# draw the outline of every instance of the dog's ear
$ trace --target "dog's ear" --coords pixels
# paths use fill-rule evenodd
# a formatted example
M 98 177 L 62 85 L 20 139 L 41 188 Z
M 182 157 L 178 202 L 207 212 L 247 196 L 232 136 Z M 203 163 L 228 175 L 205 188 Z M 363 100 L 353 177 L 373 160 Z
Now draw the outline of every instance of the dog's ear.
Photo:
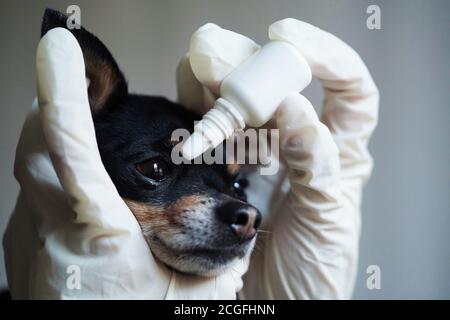
M 68 17 L 60 12 L 50 9 L 46 9 L 43 17 L 41 33 L 41 38 L 50 30 L 54 28 L 61 27 L 69 30 L 76 38 L 82 50 L 85 63 L 86 75 L 90 82 L 88 90 L 89 100 L 92 112 L 95 113 L 106 106 L 120 102 L 121 99 L 125 98 L 128 92 L 126 81 L 116 62 L 107 48 L 97 37 L 82 27 L 72 29 L 68 29 L 67 24 Z

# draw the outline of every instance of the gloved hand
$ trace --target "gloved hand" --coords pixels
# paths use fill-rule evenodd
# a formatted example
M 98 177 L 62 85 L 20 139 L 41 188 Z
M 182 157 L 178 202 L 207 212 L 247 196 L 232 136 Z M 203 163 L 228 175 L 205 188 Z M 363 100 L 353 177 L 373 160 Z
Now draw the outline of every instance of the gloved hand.
M 366 67 L 356 52 L 346 44 L 334 36 L 309 24 L 293 19 L 285 19 L 272 24 L 269 29 L 269 39 L 289 42 L 295 46 L 308 62 L 314 76 L 319 79 L 324 89 L 325 99 L 321 121 L 308 100 L 298 93 L 290 95 L 282 102 L 271 123 L 279 130 L 280 152 L 284 167 L 276 176 L 261 176 L 254 173 L 250 179 L 249 201 L 259 208 L 265 216 L 263 228 L 270 232 L 259 238 L 256 249 L 251 258 L 249 270 L 244 277 L 244 287 L 240 294 L 240 298 L 273 299 L 331 299 L 351 297 L 357 269 L 358 245 L 360 230 L 360 209 L 362 189 L 371 172 L 373 162 L 367 149 L 368 141 L 377 123 L 378 105 L 378 91 Z M 249 39 L 213 25 L 206 25 L 193 35 L 189 54 L 180 62 L 177 72 L 179 101 L 190 109 L 202 113 L 209 110 L 218 94 L 221 80 L 260 46 Z
M 215 278 L 203 278 L 173 272 L 152 256 L 138 224 L 133 215 L 121 198 L 102 164 L 96 142 L 94 127 L 88 100 L 84 61 L 80 46 L 72 34 L 67 29 L 58 28 L 50 30 L 41 40 L 37 50 L 37 61 L 38 99 L 24 125 L 17 149 L 14 172 L 22 188 L 4 238 L 5 255 L 9 286 L 13 298 L 20 299 L 212 299 L 233 299 L 242 286 L 241 276 L 246 271 L 246 264 L 240 263 L 224 274 Z

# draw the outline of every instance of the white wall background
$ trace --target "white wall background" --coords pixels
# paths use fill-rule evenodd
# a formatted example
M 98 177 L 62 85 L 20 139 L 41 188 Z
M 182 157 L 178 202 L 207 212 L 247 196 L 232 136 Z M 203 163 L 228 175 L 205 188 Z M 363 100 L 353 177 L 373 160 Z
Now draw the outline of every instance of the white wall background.
M 246 35 L 261 43 L 267 40 L 267 26 L 280 18 L 292 17 L 304 20 L 336 34 L 356 49 L 366 62 L 381 92 L 381 109 L 379 125 L 371 143 L 371 150 L 376 162 L 373 176 L 365 190 L 361 247 L 360 270 L 354 298 L 450 298 L 450 124 L 450 64 L 448 60 L 450 51 L 450 1 L 384 1 L 336 0 L 318 1 L 234 0 L 222 1 L 200 0 L 180 0 L 176 1 L 76 1 L 82 11 L 82 23 L 99 36 L 112 51 L 129 80 L 131 89 L 139 93 L 162 94 L 175 99 L 175 68 L 178 60 L 187 49 L 190 34 L 203 23 L 213 22 Z M 35 93 L 34 55 L 39 36 L 41 16 L 45 6 L 63 10 L 74 1 L 45 1 L 1 0 L 0 5 L 0 211 L 0 233 L 2 234 L 15 201 L 18 186 L 12 175 L 14 152 L 22 123 Z M 366 28 L 366 9 L 369 4 L 378 4 L 381 8 L 382 30 L 371 31 Z M 381 267 L 381 291 L 367 291 L 365 270 L 371 263 Z M 322 98 L 320 87 L 316 83 L 304 93 L 319 107 Z M 0 250 L 0 288 L 6 284 L 2 249 Z

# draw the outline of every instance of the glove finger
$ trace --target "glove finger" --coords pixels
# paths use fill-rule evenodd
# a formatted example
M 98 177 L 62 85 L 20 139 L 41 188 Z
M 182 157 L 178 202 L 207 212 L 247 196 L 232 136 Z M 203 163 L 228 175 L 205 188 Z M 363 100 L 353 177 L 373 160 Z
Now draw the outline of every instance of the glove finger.
M 239 34 L 222 28 L 214 24 L 208 23 L 197 30 L 191 37 L 189 54 L 182 58 L 177 69 L 177 79 L 178 101 L 189 109 L 202 115 L 211 108 L 219 95 L 219 90 L 222 80 L 238 66 L 243 61 L 259 49 L 259 45 L 254 42 L 250 39 Z
M 176 73 L 177 93 L 177 98 L 178 102 L 189 110 L 201 115 L 205 114 L 213 105 L 218 96 L 215 95 L 196 78 L 192 70 L 188 53 L 179 62 Z
M 68 30 L 61 28 L 56 28 L 49 31 L 41 40 L 38 47 L 36 60 L 37 68 L 38 98 L 43 131 L 53 165 L 72 208 L 76 213 L 76 222 L 84 222 L 100 226 L 105 230 L 108 228 L 122 230 L 126 227 L 138 227 L 130 211 L 118 194 L 102 163 L 97 146 L 95 132 L 88 98 L 83 57 L 81 49 L 76 39 Z
M 333 90 L 358 92 L 369 94 L 376 91 L 376 87 L 372 80 L 364 63 L 356 52 L 348 45 L 340 39 L 335 36 L 308 23 L 294 19 L 289 18 L 273 23 L 269 28 L 269 38 L 272 40 L 280 40 L 290 43 L 296 47 L 305 58 L 310 66 L 313 74 L 323 82 L 325 89 Z
M 250 39 L 240 34 L 222 28 L 212 23 L 208 23 L 199 28 L 191 37 L 189 51 L 192 70 L 198 80 L 203 84 L 209 88 L 212 93 L 219 95 L 220 86 L 223 79 L 229 74 L 246 59 L 258 50 L 260 46 Z
M 310 195 L 315 196 L 320 196 L 319 200 L 323 202 L 332 201 L 336 201 L 339 190 L 339 175 L 340 171 L 339 154 L 337 147 L 328 129 L 319 119 L 311 103 L 303 96 L 297 93 L 288 96 L 282 103 L 276 114 L 276 125 L 280 132 L 280 152 L 288 166 L 291 185 L 291 193 L 297 201 L 304 201 L 300 197 L 306 195 L 302 192 L 305 188 L 311 191 Z
M 343 179 L 362 178 L 362 181 L 370 175 L 372 161 L 367 150 L 368 141 L 377 123 L 378 107 L 378 91 L 365 64 L 354 50 L 341 40 L 329 33 L 307 23 L 293 19 L 284 19 L 271 25 L 269 29 L 269 36 L 271 40 L 279 40 L 286 41 L 294 45 L 307 60 L 313 73 L 321 82 L 325 90 L 325 104 L 323 109 L 322 120 L 328 127 L 339 149 L 341 159 L 342 175 Z

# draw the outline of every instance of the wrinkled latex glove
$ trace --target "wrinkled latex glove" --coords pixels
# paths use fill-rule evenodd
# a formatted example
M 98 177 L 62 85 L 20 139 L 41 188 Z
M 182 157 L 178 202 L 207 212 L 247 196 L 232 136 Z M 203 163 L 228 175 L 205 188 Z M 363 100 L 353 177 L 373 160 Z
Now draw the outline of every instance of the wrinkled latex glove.
M 241 275 L 246 271 L 246 265 L 240 261 L 232 270 L 215 278 L 206 278 L 181 274 L 171 270 L 154 258 L 133 215 L 121 198 L 102 164 L 96 142 L 96 138 L 88 99 L 83 56 L 77 41 L 69 31 L 61 28 L 51 29 L 41 40 L 37 50 L 38 102 L 34 106 L 24 125 L 16 153 L 15 175 L 22 189 L 6 232 L 4 242 L 7 273 L 12 298 L 26 299 L 233 299 L 242 286 Z
M 264 229 L 269 232 L 259 237 L 257 247 L 251 258 L 250 267 L 244 278 L 244 287 L 240 294 L 240 298 L 273 299 L 328 299 L 351 298 L 357 270 L 358 246 L 360 230 L 360 210 L 362 189 L 372 170 L 372 160 L 367 147 L 369 139 L 377 123 L 378 107 L 378 91 L 364 63 L 354 50 L 335 36 L 311 25 L 294 19 L 285 19 L 272 24 L 269 29 L 269 39 L 289 42 L 295 46 L 308 62 L 314 76 L 319 79 L 324 89 L 325 99 L 321 121 L 308 100 L 298 93 L 291 94 L 280 105 L 271 124 L 279 129 L 280 151 L 283 166 L 276 176 L 262 176 L 256 173 L 250 177 L 249 201 L 259 207 L 265 217 Z M 208 110 L 217 96 L 222 79 L 250 55 L 249 50 L 233 49 L 242 45 L 242 37 L 236 42 L 234 33 L 227 34 L 226 30 L 210 27 L 207 35 L 202 28 L 192 36 L 189 54 L 180 63 L 177 71 L 179 101 L 190 109 L 202 113 Z M 244 46 L 248 48 L 258 48 L 248 37 Z M 222 42 L 218 49 L 215 40 L 220 31 Z M 241 53 L 230 58 L 229 52 Z M 202 56 L 202 60 L 194 59 L 197 55 Z M 201 76 L 196 79 L 201 69 Z

